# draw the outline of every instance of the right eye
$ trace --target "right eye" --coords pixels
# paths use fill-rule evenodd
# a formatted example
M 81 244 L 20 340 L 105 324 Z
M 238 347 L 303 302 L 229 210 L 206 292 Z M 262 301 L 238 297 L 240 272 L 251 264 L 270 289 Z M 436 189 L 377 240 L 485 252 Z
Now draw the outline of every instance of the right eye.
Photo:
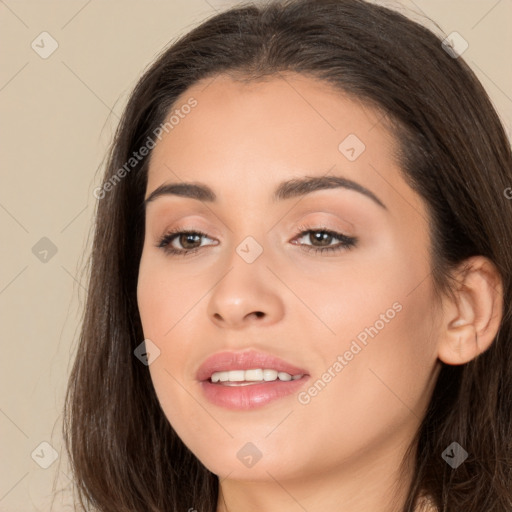
M 198 251 L 202 246 L 202 245 L 191 247 L 190 246 L 201 242 L 201 238 L 207 238 L 206 234 L 200 231 L 195 230 L 193 231 L 188 231 L 177 229 L 172 231 L 171 231 L 162 236 L 158 242 L 157 247 L 162 248 L 167 253 L 175 255 L 182 255 L 184 256 L 192 254 Z M 178 242 L 183 248 L 173 246 L 174 242 Z

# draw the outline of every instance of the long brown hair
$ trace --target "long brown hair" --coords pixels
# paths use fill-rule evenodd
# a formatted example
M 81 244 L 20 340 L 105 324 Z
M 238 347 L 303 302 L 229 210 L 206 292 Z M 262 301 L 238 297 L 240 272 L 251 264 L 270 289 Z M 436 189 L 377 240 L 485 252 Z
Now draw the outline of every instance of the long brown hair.
M 416 450 L 413 477 L 403 512 L 412 512 L 421 495 L 428 495 L 440 512 L 512 511 L 512 288 L 512 202 L 506 192 L 512 185 L 512 160 L 510 144 L 486 92 L 464 61 L 446 52 L 437 35 L 395 11 L 360 0 L 284 0 L 261 6 L 246 4 L 215 15 L 169 46 L 143 75 L 131 95 L 112 145 L 98 202 L 87 299 L 79 345 L 66 396 L 64 434 L 80 504 L 83 510 L 172 512 L 192 509 L 215 512 L 219 490 L 218 479 L 183 444 L 162 412 L 147 369 L 134 355 L 134 349 L 144 340 L 136 299 L 138 269 L 144 236 L 144 200 L 149 154 L 126 168 L 126 163 L 154 134 L 182 93 L 199 80 L 225 73 L 250 81 L 288 71 L 323 80 L 385 113 L 401 147 L 399 157 L 404 178 L 423 198 L 429 210 L 432 236 L 432 269 L 438 290 L 450 290 L 450 270 L 472 255 L 485 255 L 496 265 L 504 284 L 504 314 L 498 335 L 488 350 L 467 364 L 456 366 L 443 365 L 426 415 L 410 448 Z M 440 455 L 454 440 L 468 452 L 468 458 L 454 471 Z

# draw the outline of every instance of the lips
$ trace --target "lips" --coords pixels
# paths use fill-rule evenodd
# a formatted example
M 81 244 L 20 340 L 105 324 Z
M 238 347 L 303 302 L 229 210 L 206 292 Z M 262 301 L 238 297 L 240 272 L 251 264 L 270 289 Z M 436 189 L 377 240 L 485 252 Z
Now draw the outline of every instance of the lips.
M 264 369 L 273 369 L 279 372 L 285 372 L 291 375 L 308 375 L 307 370 L 296 366 L 272 355 L 256 351 L 236 352 L 225 351 L 215 354 L 204 361 L 197 371 L 196 379 L 200 381 L 208 381 L 213 373 L 222 371 L 241 370 L 247 370 L 259 368 Z
M 310 375 L 306 370 L 274 356 L 253 350 L 242 352 L 220 352 L 210 357 L 201 364 L 196 375 L 203 397 L 212 404 L 229 410 L 240 411 L 263 407 L 268 404 L 296 393 L 307 384 Z M 240 382 L 236 377 L 236 382 L 216 382 L 210 380 L 212 374 L 219 372 L 226 374 L 227 372 L 234 373 L 238 377 L 243 372 L 236 372 L 242 370 L 255 370 L 257 369 L 284 372 L 285 381 L 280 378 L 276 380 L 253 382 Z M 297 377 L 291 381 L 290 376 Z

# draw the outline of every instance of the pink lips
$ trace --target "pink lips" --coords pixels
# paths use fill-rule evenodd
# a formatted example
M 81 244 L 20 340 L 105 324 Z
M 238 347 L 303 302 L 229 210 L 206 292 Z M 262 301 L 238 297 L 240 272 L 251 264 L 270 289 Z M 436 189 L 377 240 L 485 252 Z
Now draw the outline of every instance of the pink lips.
M 246 410 L 262 406 L 276 399 L 289 395 L 302 387 L 309 376 L 307 371 L 268 354 L 254 351 L 244 352 L 222 352 L 209 357 L 198 369 L 197 378 L 201 383 L 202 390 L 206 398 L 215 405 L 230 409 Z M 217 383 L 211 383 L 210 378 L 213 373 L 221 371 L 258 369 L 272 369 L 292 375 L 304 375 L 301 379 L 286 381 L 279 380 L 259 383 L 243 386 L 227 386 Z

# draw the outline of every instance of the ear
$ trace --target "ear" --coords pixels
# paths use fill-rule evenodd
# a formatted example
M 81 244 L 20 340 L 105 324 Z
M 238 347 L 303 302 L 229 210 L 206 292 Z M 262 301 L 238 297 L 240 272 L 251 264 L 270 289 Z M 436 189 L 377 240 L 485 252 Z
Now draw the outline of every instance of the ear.
M 464 364 L 478 356 L 490 347 L 497 334 L 503 316 L 503 286 L 501 277 L 495 266 L 488 258 L 481 256 L 475 256 L 466 260 L 459 266 L 454 275 L 457 285 L 453 292 L 453 297 L 444 297 L 443 302 L 442 324 L 438 344 L 438 358 L 446 364 L 455 365 Z

